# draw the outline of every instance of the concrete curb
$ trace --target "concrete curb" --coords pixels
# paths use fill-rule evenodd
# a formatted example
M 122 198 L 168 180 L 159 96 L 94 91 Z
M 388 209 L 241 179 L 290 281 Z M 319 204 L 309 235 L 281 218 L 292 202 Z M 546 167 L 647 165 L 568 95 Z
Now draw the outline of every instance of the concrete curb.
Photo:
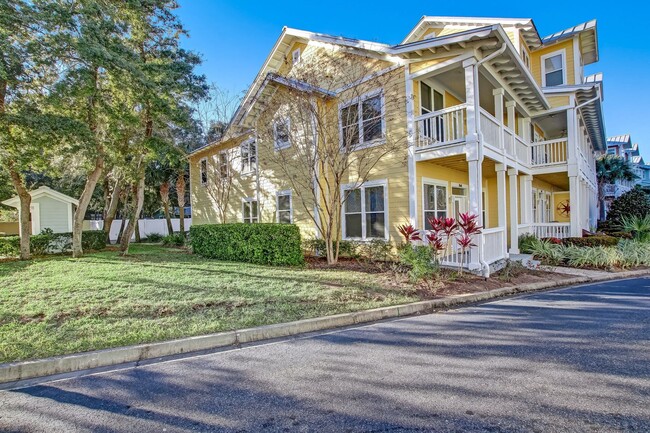
M 650 275 L 650 270 L 641 270 L 616 273 L 593 277 L 579 277 L 558 281 L 553 281 L 507 287 L 476 293 L 393 306 L 284 323 L 154 343 L 123 347 L 14 363 L 0 364 L 0 389 L 9 388 L 11 383 L 37 378 L 132 363 L 137 363 L 147 360 L 195 352 L 205 351 L 272 339 L 372 322 L 385 319 L 430 313 L 436 310 L 464 304 L 469 304 L 521 293 L 533 292 L 578 284 L 630 278 Z

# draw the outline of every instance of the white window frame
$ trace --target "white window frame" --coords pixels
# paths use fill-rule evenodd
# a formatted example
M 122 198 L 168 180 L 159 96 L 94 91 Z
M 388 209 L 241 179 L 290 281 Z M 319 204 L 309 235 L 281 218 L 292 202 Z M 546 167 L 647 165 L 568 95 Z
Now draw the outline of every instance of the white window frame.
M 343 203 L 341 211 L 342 231 L 342 239 L 346 240 L 365 241 L 369 241 L 375 239 L 389 240 L 389 207 L 388 196 L 389 192 L 387 179 L 383 179 L 379 180 L 367 181 L 359 185 L 354 183 L 350 184 L 341 185 L 341 197 L 344 198 L 347 190 L 361 189 L 361 225 L 362 237 L 346 237 L 346 230 L 345 207 L 347 200 Z M 384 237 L 367 237 L 366 220 L 365 188 L 376 187 L 381 185 L 384 189 Z
M 231 171 L 230 162 L 228 156 L 228 150 L 223 150 L 218 153 L 218 168 L 219 176 L 222 181 L 226 179 L 231 175 Z M 226 174 L 225 177 L 222 171 L 222 170 L 225 166 L 226 170 Z M 223 160 L 222 159 L 225 155 L 225 164 Z
M 301 59 L 301 50 L 302 49 L 298 48 L 292 51 L 292 60 L 293 64 L 297 64 L 300 63 Z
M 528 53 L 524 47 L 521 47 L 521 57 L 523 62 L 528 69 L 530 69 L 530 57 Z
M 280 224 L 280 217 L 279 198 L 282 196 L 289 196 L 289 211 L 290 219 L 289 224 L 293 224 L 293 198 L 291 190 L 284 190 L 276 192 L 276 222 Z M 286 211 L 286 209 L 282 211 Z
M 422 180 L 421 190 L 422 198 L 422 227 L 426 228 L 427 219 L 426 214 L 428 212 L 438 212 L 442 210 L 437 209 L 433 210 L 429 209 L 426 209 L 426 186 L 442 186 L 446 188 L 446 195 L 445 199 L 446 203 L 446 217 L 449 217 L 453 209 L 450 209 L 450 189 L 449 182 L 444 180 L 428 178 L 423 177 Z M 436 197 L 436 208 L 437 206 L 437 195 Z
M 239 147 L 240 156 L 241 162 L 241 168 L 242 174 L 251 174 L 257 172 L 258 152 L 258 147 L 256 142 L 254 139 L 250 139 L 243 142 Z M 244 146 L 248 146 L 247 169 L 245 169 L 245 163 L 244 159 L 242 155 L 242 150 Z M 250 147 L 251 143 L 255 145 L 255 162 L 254 165 L 251 161 L 251 156 Z
M 562 50 L 555 51 L 551 53 L 541 56 L 540 61 L 541 73 L 542 87 L 546 87 L 546 72 L 545 61 L 547 58 L 554 57 L 561 54 L 562 62 L 562 71 L 563 83 L 560 85 L 567 85 L 567 80 L 566 49 L 560 49 Z M 557 87 L 556 85 L 551 87 Z
M 201 186 L 206 187 L 208 184 L 209 177 L 208 174 L 208 159 L 209 158 L 205 157 L 199 160 L 199 178 Z M 203 165 L 205 162 L 205 170 L 203 169 Z M 204 174 L 205 176 L 205 181 L 204 178 Z
M 342 110 L 352 105 L 357 105 L 358 113 L 358 123 L 359 143 L 351 144 L 352 150 L 357 150 L 382 144 L 385 142 L 386 138 L 385 99 L 383 88 L 379 88 L 339 104 L 338 111 L 340 147 L 343 151 L 345 145 L 344 141 L 343 128 Z M 374 98 L 379 95 L 381 96 L 380 105 L 381 113 L 380 117 L 381 123 L 381 137 L 366 142 L 363 139 L 363 118 L 362 105 L 364 101 Z
M 259 202 L 256 197 L 243 197 L 242 200 L 242 223 L 259 223 L 260 210 L 259 206 Z M 255 217 L 252 216 L 252 204 L 253 202 L 257 203 L 257 213 Z M 250 205 L 249 220 L 248 222 L 246 218 L 244 210 L 246 205 Z
M 290 131 L 291 125 L 289 116 L 282 116 L 277 118 L 273 122 L 274 147 L 276 151 L 285 149 L 291 147 L 291 136 Z M 277 126 L 283 123 L 286 125 L 288 138 L 286 142 L 278 142 Z

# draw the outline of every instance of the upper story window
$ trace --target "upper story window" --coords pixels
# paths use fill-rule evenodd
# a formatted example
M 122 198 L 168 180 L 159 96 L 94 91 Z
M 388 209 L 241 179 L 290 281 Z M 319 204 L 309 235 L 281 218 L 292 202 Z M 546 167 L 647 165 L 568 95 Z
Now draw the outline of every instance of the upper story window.
M 298 48 L 292 52 L 292 58 L 293 64 L 296 64 L 300 62 L 301 58 L 301 50 Z
M 542 71 L 542 86 L 545 87 L 557 86 L 566 84 L 566 69 L 565 52 L 564 50 L 556 52 L 541 57 Z
M 240 149 L 241 163 L 242 173 L 248 173 L 256 171 L 257 163 L 257 147 L 255 141 L 250 140 L 245 142 L 240 145 Z
M 530 58 L 526 50 L 522 47 L 521 50 L 521 56 L 522 60 L 527 68 L 530 69 Z
M 288 118 L 281 118 L 274 121 L 273 129 L 274 135 L 274 148 L 278 150 L 290 147 L 290 122 Z
M 208 182 L 207 165 L 207 158 L 202 158 L 199 163 L 200 173 L 200 179 L 201 185 L 206 186 Z
M 221 179 L 225 179 L 229 177 L 230 173 L 230 170 L 227 151 L 221 151 L 219 154 L 219 175 Z
M 339 112 L 341 132 L 342 148 L 354 147 L 360 145 L 369 145 L 383 137 L 384 129 L 384 112 L 383 95 L 381 91 L 377 91 L 359 98 L 344 105 L 340 106 Z

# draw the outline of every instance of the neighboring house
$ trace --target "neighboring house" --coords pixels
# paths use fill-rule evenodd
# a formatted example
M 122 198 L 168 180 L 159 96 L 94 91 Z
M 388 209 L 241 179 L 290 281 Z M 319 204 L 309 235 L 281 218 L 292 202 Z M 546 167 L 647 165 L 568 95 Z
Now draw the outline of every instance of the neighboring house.
M 61 233 L 72 232 L 74 209 L 78 204 L 78 200 L 56 191 L 46 186 L 42 186 L 35 190 L 30 191 L 31 199 L 31 213 L 30 218 L 32 225 L 32 234 L 39 234 L 45 229 L 50 229 L 55 233 Z M 2 202 L 2 204 L 19 209 L 19 220 L 20 218 L 20 199 L 16 196 Z
M 637 179 L 631 181 L 619 180 L 612 184 L 605 185 L 604 189 L 606 210 L 609 209 L 612 201 L 633 188 L 637 185 L 644 187 L 650 187 L 650 166 L 646 165 L 640 153 L 638 143 L 633 144 L 629 134 L 613 136 L 607 139 L 607 154 L 619 157 L 624 159 L 629 163 L 637 177 Z
M 602 103 L 602 74 L 584 77 L 583 67 L 598 61 L 599 53 L 595 20 L 541 38 L 532 19 L 432 17 L 424 16 L 400 44 L 393 46 L 285 28 L 221 139 L 190 154 L 193 224 L 220 223 L 218 193 L 223 177 L 232 174 L 234 183 L 228 202 L 226 222 L 293 222 L 300 226 L 304 236 L 314 236 L 314 224 L 294 200 L 295 192 L 268 161 L 270 152 L 277 152 L 292 143 L 257 139 L 258 121 L 279 89 L 289 86 L 317 93 L 305 83 L 294 83 L 290 79 L 301 58 L 332 48 L 357 55 L 360 63 L 370 58 L 383 60 L 375 74 L 397 74 L 390 85 L 403 94 L 402 106 L 380 114 L 382 137 L 403 132 L 406 137 L 404 147 L 381 160 L 366 185 L 357 186 L 362 202 L 342 206 L 343 238 L 364 241 L 376 237 L 396 243 L 401 241 L 397 226 L 408 222 L 423 230 L 428 216 L 455 216 L 464 211 L 479 215 L 485 228 L 468 258 L 462 259 L 469 269 L 478 269 L 518 252 L 518 237 L 527 232 L 542 237 L 579 236 L 597 222 L 597 193 L 595 154 L 606 151 Z M 349 127 L 340 123 L 349 106 L 342 83 L 340 92 L 326 93 L 340 105 L 339 129 Z M 359 128 L 371 121 L 359 105 Z M 455 253 L 442 260 L 447 264 L 456 264 L 460 256 Z M 379 88 L 361 103 L 387 91 Z

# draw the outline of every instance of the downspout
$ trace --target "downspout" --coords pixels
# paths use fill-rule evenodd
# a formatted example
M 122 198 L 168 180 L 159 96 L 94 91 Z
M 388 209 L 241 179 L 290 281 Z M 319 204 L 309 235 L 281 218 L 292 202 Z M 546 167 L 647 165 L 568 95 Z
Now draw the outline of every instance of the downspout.
M 478 83 L 478 77 L 479 67 L 483 64 L 503 54 L 506 50 L 508 44 L 504 43 L 499 49 L 486 57 L 478 61 L 474 66 L 474 74 L 476 82 Z M 483 151 L 483 138 L 480 127 L 480 111 L 477 111 L 475 118 L 476 123 L 475 128 L 479 137 L 478 156 L 480 162 L 482 163 L 484 158 Z M 484 259 L 483 244 L 478 250 L 479 254 L 479 261 L 481 268 L 482 275 L 486 278 L 488 278 L 490 274 L 490 270 L 489 265 Z M 482 178 L 479 179 L 481 192 L 478 195 L 482 208 L 484 205 L 482 198 Z M 480 106 L 480 96 L 476 95 L 477 106 Z

